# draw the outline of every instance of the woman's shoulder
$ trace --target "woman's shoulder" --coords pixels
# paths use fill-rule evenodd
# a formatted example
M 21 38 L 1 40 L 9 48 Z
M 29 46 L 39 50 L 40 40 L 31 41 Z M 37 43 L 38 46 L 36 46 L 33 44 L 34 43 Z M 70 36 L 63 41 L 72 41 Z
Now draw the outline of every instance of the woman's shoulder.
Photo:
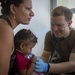
M 4 19 L 0 19 L 0 40 L 5 40 L 7 42 L 8 40 L 8 43 L 11 42 L 13 43 L 13 36 L 14 38 L 13 30 Z
M 12 32 L 13 30 L 12 29 L 8 24 L 6 20 L 2 19 L 0 19 L 0 31 L 9 32 L 9 31 Z

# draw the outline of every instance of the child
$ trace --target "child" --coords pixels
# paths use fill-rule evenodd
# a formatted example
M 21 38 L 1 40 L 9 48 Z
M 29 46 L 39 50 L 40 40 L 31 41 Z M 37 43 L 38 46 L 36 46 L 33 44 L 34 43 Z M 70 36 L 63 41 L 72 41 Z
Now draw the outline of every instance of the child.
M 31 53 L 32 52 L 32 48 L 34 47 L 37 42 L 37 37 L 29 30 L 23 29 L 21 30 L 15 35 L 14 40 L 15 47 L 16 51 L 15 49 L 16 53 L 15 66 L 15 70 L 18 74 L 19 72 L 19 75 L 45 75 L 43 73 L 39 73 L 33 72 L 36 60 L 36 56 L 34 55 L 31 56 L 30 52 Z

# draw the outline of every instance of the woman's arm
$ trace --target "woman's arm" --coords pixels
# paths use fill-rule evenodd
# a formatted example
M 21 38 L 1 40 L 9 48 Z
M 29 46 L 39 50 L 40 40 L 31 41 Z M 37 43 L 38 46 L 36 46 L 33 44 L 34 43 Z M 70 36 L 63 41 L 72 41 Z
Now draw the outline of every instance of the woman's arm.
M 8 75 L 9 66 L 10 62 L 10 58 L 12 50 L 13 44 L 13 31 L 11 27 L 10 26 L 3 22 L 5 24 L 1 24 L 0 22 L 0 75 Z

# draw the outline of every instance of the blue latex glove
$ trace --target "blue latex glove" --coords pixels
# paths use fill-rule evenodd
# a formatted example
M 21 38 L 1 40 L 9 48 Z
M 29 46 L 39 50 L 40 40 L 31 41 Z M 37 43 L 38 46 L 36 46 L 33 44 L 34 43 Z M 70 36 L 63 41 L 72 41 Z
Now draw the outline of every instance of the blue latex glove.
M 32 52 L 28 55 L 30 55 L 31 58 L 33 54 Z
M 43 61 L 43 60 L 38 57 L 36 57 L 36 64 L 34 68 L 34 71 L 39 72 L 47 72 L 48 70 L 48 64 Z
M 28 59 L 30 59 L 32 57 L 33 53 L 29 53 L 31 54 L 24 56 Z

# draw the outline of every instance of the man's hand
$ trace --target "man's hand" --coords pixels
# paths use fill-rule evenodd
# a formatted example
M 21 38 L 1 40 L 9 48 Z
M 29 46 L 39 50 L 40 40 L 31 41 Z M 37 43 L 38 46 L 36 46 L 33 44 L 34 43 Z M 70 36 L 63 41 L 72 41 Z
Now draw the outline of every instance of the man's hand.
M 38 57 L 36 57 L 36 64 L 34 68 L 35 71 L 38 72 L 47 72 L 48 70 L 49 65 L 43 61 L 43 60 Z

